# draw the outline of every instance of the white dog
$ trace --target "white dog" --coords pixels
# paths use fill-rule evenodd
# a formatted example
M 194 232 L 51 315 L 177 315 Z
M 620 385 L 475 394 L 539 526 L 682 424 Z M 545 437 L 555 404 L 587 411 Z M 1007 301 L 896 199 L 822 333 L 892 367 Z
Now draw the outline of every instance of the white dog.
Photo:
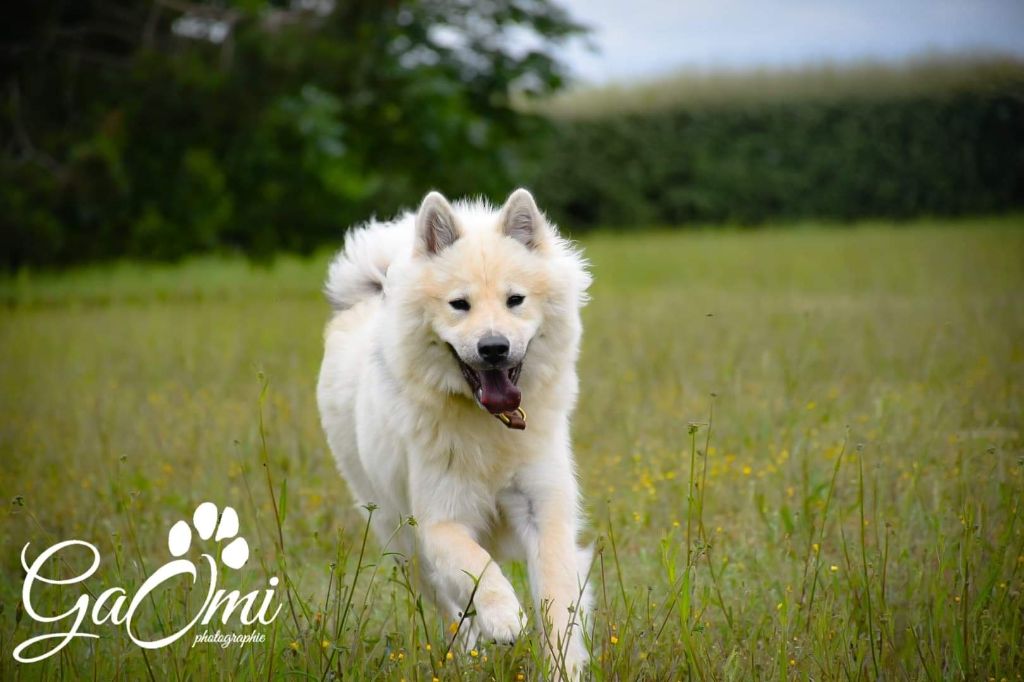
M 359 503 L 378 505 L 372 519 L 377 537 L 419 563 L 421 586 L 448 617 L 457 620 L 473 599 L 466 639 L 514 641 L 525 620 L 513 588 L 496 561 L 524 558 L 555 676 L 580 674 L 588 658 L 582 630 L 589 599 L 585 587 L 590 551 L 578 549 L 579 497 L 571 449 L 569 420 L 579 388 L 575 369 L 581 332 L 580 312 L 590 280 L 585 261 L 541 214 L 528 190 L 513 192 L 500 211 L 482 202 L 449 202 L 438 192 L 427 195 L 417 213 L 352 230 L 329 269 L 325 291 L 336 312 L 328 325 L 317 394 L 322 424 L 341 471 Z M 409 515 L 417 522 L 391 536 Z

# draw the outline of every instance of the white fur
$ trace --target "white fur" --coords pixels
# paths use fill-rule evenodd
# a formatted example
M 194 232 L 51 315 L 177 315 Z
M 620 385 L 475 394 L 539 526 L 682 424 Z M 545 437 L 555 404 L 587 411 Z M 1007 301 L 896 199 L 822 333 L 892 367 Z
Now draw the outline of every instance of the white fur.
M 411 247 L 411 230 L 403 229 L 404 221 L 392 223 L 381 223 L 372 221 L 364 227 L 352 230 L 346 235 L 344 247 L 330 263 L 325 288 L 325 295 L 336 310 L 346 310 L 360 301 L 380 293 L 386 280 L 388 267 L 396 255 Z
M 554 668 L 578 676 L 587 659 L 582 632 L 590 599 L 584 585 L 590 554 L 576 545 L 582 518 L 570 442 L 569 419 L 579 387 L 575 368 L 581 331 L 579 312 L 590 280 L 585 261 L 536 210 L 532 235 L 519 207 L 536 205 L 524 189 L 511 196 L 505 213 L 480 201 L 448 203 L 432 193 L 423 205 L 453 217 L 459 239 L 436 254 L 424 248 L 423 221 L 411 212 L 390 223 L 374 222 L 352 231 L 329 269 L 325 290 L 336 311 L 325 332 L 325 353 L 318 386 L 319 410 L 330 447 L 357 503 L 378 505 L 372 519 L 376 537 L 418 564 L 420 585 L 449 619 L 457 619 L 470 601 L 474 583 L 467 573 L 479 578 L 466 642 L 515 639 L 525 622 L 518 598 L 496 562 L 503 559 L 525 560 Z M 478 335 L 498 329 L 524 357 L 519 384 L 528 425 L 525 431 L 508 430 L 474 400 L 447 343 L 468 362 Z M 456 313 L 448 305 L 448 296 L 471 296 L 473 313 Z M 507 292 L 527 293 L 523 306 L 505 309 Z M 417 522 L 394 532 L 411 515 Z

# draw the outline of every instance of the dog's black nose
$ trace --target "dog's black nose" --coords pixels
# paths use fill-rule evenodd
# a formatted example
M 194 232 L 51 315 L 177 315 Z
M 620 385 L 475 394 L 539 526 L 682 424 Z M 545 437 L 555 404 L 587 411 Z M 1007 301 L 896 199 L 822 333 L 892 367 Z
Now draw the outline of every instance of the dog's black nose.
M 505 360 L 508 356 L 510 347 L 508 339 L 502 335 L 494 334 L 489 334 L 481 339 L 478 344 L 478 351 L 481 358 L 486 362 L 493 364 L 497 364 Z

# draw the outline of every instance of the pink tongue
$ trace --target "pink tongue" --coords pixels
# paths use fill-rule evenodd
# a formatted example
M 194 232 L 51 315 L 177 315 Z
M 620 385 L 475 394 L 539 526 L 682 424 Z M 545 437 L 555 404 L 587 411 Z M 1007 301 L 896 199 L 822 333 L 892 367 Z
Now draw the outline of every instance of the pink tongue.
M 479 398 L 480 403 L 492 414 L 498 414 L 515 410 L 519 407 L 521 400 L 521 393 L 518 387 L 509 379 L 507 370 L 499 370 L 484 370 L 479 372 L 481 387 Z

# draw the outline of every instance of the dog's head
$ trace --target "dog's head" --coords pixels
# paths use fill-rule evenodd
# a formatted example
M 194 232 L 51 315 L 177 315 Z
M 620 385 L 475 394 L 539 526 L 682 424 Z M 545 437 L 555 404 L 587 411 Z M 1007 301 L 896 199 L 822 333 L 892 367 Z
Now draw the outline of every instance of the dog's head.
M 417 304 L 435 345 L 443 345 L 451 354 L 447 385 L 452 386 L 453 375 L 459 391 L 470 394 L 485 409 L 496 416 L 511 413 L 520 407 L 521 393 L 517 382 L 538 336 L 543 334 L 552 315 L 570 316 L 570 321 L 578 318 L 575 305 L 567 305 L 566 298 L 580 299 L 588 279 L 580 261 L 548 223 L 529 192 L 520 188 L 510 196 L 499 212 L 477 205 L 457 204 L 454 208 L 440 193 L 432 192 L 424 199 L 415 217 L 414 261 L 418 275 L 416 285 L 419 294 Z M 565 258 L 569 252 L 577 265 L 573 273 L 565 273 Z M 578 270 L 582 279 L 569 281 Z

